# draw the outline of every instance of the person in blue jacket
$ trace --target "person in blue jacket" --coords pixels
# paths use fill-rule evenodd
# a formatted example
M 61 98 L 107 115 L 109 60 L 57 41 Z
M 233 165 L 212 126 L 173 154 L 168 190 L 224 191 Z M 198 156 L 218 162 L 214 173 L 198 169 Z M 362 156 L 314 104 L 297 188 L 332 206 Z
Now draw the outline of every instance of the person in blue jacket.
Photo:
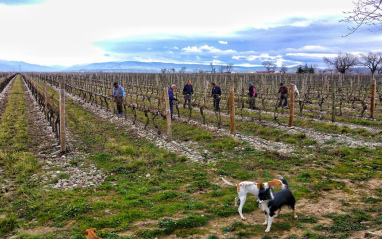
M 220 86 L 216 85 L 215 83 L 211 83 L 212 90 L 211 93 L 211 97 L 213 97 L 213 100 L 214 110 L 217 111 L 220 109 L 219 104 L 220 104 L 221 96 L 222 92 Z
M 172 86 L 168 88 L 168 93 L 169 97 L 170 105 L 171 119 L 173 115 L 173 109 L 174 101 L 178 100 L 174 97 L 174 92 L 172 91 L 176 89 L 176 85 L 174 83 Z
M 123 100 L 125 96 L 125 91 L 123 87 L 116 82 L 114 82 L 113 87 L 114 85 L 113 93 L 114 99 L 117 104 L 117 109 L 119 114 L 122 115 L 123 113 Z
M 187 105 L 191 104 L 191 102 L 192 96 L 194 92 L 193 89 L 193 85 L 192 85 L 190 80 L 188 80 L 186 86 L 185 84 L 183 89 L 184 101 L 185 99 L 183 106 L 183 108 L 185 108 L 187 103 Z

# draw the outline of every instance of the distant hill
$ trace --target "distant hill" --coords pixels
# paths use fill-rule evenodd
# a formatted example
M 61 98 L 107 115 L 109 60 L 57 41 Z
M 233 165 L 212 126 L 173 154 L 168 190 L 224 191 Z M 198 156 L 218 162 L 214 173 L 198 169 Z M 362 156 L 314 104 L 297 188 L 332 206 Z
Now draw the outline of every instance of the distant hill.
M 14 72 L 18 72 L 20 68 L 22 72 L 51 72 L 60 71 L 64 69 L 64 67 L 58 67 L 60 66 L 55 67 L 45 66 L 34 64 L 32 64 L 20 61 L 10 61 L 0 60 L 0 71 Z
M 174 69 L 177 73 L 182 67 L 186 67 L 186 72 L 196 72 L 199 70 L 208 71 L 212 70 L 209 65 L 195 64 L 177 64 L 173 63 L 151 62 L 123 61 L 125 62 L 116 62 L 94 63 L 86 65 L 76 65 L 72 67 L 65 69 L 65 71 L 69 71 L 92 72 L 96 71 L 109 72 L 148 72 L 155 73 L 160 72 L 164 68 L 169 70 Z M 247 72 L 254 71 L 262 69 L 262 67 L 251 67 L 233 66 L 233 72 Z M 215 65 L 216 71 L 218 71 L 221 65 Z
M 202 69 L 205 73 L 211 71 L 210 65 L 196 64 L 177 64 L 173 63 L 151 62 L 126 61 L 122 62 L 113 62 L 95 63 L 79 65 L 75 65 L 70 67 L 56 66 L 47 66 L 28 63 L 20 61 L 10 61 L 0 60 L 0 71 L 13 72 L 19 72 L 19 65 L 22 72 L 124 72 L 147 73 L 160 73 L 163 68 L 167 69 L 170 73 L 171 69 L 175 69 L 175 72 L 179 72 L 182 67 L 186 67 L 186 73 L 193 73 L 198 72 Z M 264 71 L 263 66 L 255 67 L 249 67 L 237 66 L 233 65 L 233 72 L 244 72 L 242 73 L 258 71 Z M 368 69 L 364 67 L 358 67 L 352 73 L 371 73 Z M 295 73 L 297 68 L 298 67 L 292 67 L 288 69 L 288 73 Z M 218 73 L 221 65 L 214 65 L 217 74 Z

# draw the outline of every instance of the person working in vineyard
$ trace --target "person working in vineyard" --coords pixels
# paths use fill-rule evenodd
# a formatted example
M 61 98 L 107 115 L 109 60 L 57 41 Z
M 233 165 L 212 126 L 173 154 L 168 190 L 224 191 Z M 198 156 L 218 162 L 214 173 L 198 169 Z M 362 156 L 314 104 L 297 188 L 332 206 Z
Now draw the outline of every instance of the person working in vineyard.
M 168 88 L 168 92 L 170 104 L 170 108 L 171 118 L 172 120 L 173 113 L 173 109 L 174 101 L 178 101 L 177 100 L 174 96 L 174 94 L 173 90 L 177 89 L 176 88 L 176 86 L 174 83 L 172 86 Z
M 113 94 L 115 103 L 116 101 L 118 113 L 121 115 L 123 114 L 123 100 L 125 96 L 125 91 L 123 87 L 116 82 L 114 82 L 113 87 L 114 85 Z
M 284 83 L 280 83 L 280 87 L 279 90 L 280 96 L 279 107 L 282 107 L 282 103 L 284 99 L 284 102 L 283 107 L 288 108 L 287 106 L 288 90 L 286 86 L 285 87 Z
M 220 87 L 214 83 L 211 83 L 212 90 L 211 95 L 212 98 L 213 96 L 213 100 L 214 110 L 217 111 L 220 109 L 219 104 L 220 104 L 221 96 L 222 92 Z
M 185 108 L 186 104 L 191 104 L 191 102 L 192 96 L 194 92 L 193 89 L 193 85 L 192 85 L 190 80 L 188 80 L 186 85 L 184 85 L 183 92 L 185 102 L 184 103 L 183 108 Z
M 255 86 L 250 82 L 248 83 L 249 89 L 249 94 L 248 92 L 249 98 L 249 102 L 250 108 L 255 109 L 255 103 L 257 95 L 257 92 Z

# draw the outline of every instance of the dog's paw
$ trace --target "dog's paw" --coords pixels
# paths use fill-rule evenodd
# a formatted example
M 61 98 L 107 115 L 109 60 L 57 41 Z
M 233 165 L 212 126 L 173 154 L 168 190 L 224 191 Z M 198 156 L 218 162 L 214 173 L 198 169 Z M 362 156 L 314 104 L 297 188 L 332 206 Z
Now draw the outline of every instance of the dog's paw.
M 266 220 L 263 224 L 263 225 L 267 225 L 267 221 Z
M 266 229 L 265 232 L 269 232 L 270 230 L 271 229 Z
M 296 215 L 293 217 L 296 219 L 299 217 Z
M 244 217 L 241 219 L 244 221 L 248 220 Z

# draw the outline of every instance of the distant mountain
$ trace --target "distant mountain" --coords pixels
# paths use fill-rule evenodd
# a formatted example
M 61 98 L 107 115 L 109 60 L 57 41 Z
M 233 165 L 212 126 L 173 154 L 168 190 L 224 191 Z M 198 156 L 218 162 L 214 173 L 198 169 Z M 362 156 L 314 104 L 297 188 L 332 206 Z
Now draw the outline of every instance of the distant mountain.
M 162 71 L 160 70 L 164 68 L 169 70 L 174 69 L 177 73 L 182 67 L 186 67 L 186 72 L 196 72 L 200 70 L 207 71 L 211 71 L 210 65 L 194 64 L 177 64 L 173 63 L 151 62 L 123 61 L 125 62 L 116 62 L 94 63 L 86 65 L 76 65 L 72 67 L 65 69 L 65 71 L 84 72 L 95 72 L 93 71 L 101 72 L 138 72 L 136 73 L 145 72 L 156 73 Z M 233 69 L 234 72 L 248 72 L 260 70 L 264 67 L 249 67 L 235 66 L 234 64 Z M 215 65 L 216 71 L 219 71 L 220 65 Z
M 0 60 L 0 71 L 14 72 L 18 72 L 20 70 L 24 72 L 53 72 L 60 71 L 64 69 L 64 67 L 56 66 L 45 66 L 34 64 L 32 64 L 20 61 L 10 61 Z

